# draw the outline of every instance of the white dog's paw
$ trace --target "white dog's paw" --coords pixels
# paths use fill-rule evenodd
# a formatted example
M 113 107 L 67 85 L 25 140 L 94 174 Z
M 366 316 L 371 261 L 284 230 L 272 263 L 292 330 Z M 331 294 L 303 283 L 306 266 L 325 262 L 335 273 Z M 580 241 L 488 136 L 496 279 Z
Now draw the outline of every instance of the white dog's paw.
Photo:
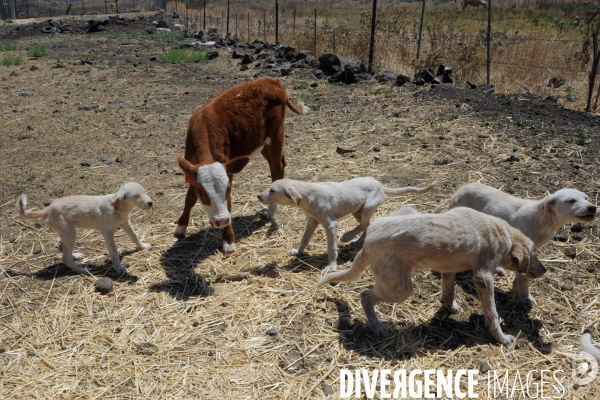
M 378 337 L 384 338 L 388 336 L 388 331 L 386 326 L 380 322 L 377 322 L 377 323 L 370 326 L 370 329 L 373 334 L 374 335 Z
M 293 248 L 295 249 L 292 249 L 288 251 L 288 255 L 295 256 L 303 254 L 304 253 L 300 252 L 297 248 Z
M 506 272 L 504 268 L 499 266 L 497 266 L 495 270 L 495 274 L 497 274 L 499 276 L 506 276 Z
M 534 297 L 530 294 L 526 297 L 520 297 L 519 299 L 526 307 L 530 309 L 537 305 L 537 302 Z
M 451 305 L 449 307 L 445 305 L 444 304 L 444 309 L 450 314 L 456 314 L 460 312 L 460 307 L 454 300 Z
M 90 274 L 90 270 L 86 267 L 83 267 L 76 265 L 75 266 L 71 268 L 75 273 L 80 274 Z
M 328 272 L 337 271 L 337 263 L 330 263 L 325 269 L 324 267 L 324 272 Z
M 358 238 L 351 241 L 350 242 L 349 244 L 352 245 L 358 246 L 363 245 L 365 238 L 365 236 L 363 235 Z
M 346 243 L 353 239 L 356 235 L 353 231 L 349 231 L 345 233 L 344 233 L 340 239 L 341 242 Z
M 509 346 L 511 344 L 515 341 L 515 337 L 511 335 L 500 334 L 502 335 L 496 339 L 501 344 L 505 346 Z
M 122 275 L 127 273 L 127 268 L 122 265 L 115 265 L 114 268 L 115 272 L 118 274 Z
M 270 204 L 269 207 L 267 215 L 267 219 L 271 221 L 275 221 L 277 219 L 278 215 L 279 206 L 275 204 Z
M 229 254 L 233 253 L 236 247 L 235 243 L 233 243 L 229 244 L 228 242 L 224 241 L 223 240 L 223 245 L 222 250 L 224 254 Z
M 151 245 L 146 243 L 141 243 L 141 246 L 139 248 L 140 250 L 147 249 L 151 247 Z
M 85 256 L 81 253 L 79 252 L 75 252 L 71 254 L 73 255 L 72 256 L 74 260 L 79 260 L 83 258 Z
M 187 225 L 181 225 L 183 226 L 177 225 L 176 229 L 175 227 L 174 236 L 177 238 L 184 238 L 186 233 L 187 227 Z

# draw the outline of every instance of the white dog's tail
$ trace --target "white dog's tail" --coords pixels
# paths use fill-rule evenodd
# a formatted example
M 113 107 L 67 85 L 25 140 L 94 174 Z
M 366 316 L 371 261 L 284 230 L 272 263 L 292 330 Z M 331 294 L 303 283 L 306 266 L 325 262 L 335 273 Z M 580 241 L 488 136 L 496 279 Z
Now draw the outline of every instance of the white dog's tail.
M 423 188 L 415 187 L 393 188 L 384 187 L 384 193 L 390 195 L 402 195 L 408 193 L 418 193 L 420 194 L 428 192 L 438 183 L 435 181 Z
M 45 210 L 35 211 L 26 211 L 27 205 L 27 196 L 23 193 L 18 199 L 16 203 L 16 208 L 19 214 L 24 217 L 30 219 L 39 219 L 45 215 Z
M 314 290 L 324 284 L 332 282 L 353 282 L 359 279 L 369 264 L 368 258 L 364 252 L 364 249 L 361 249 L 355 258 L 352 265 L 348 270 L 330 273 L 324 276 L 313 286 Z
M 581 337 L 580 342 L 582 347 L 584 351 L 592 355 L 596 360 L 600 361 L 600 350 L 594 346 L 593 347 L 591 334 L 587 333 L 586 333 Z

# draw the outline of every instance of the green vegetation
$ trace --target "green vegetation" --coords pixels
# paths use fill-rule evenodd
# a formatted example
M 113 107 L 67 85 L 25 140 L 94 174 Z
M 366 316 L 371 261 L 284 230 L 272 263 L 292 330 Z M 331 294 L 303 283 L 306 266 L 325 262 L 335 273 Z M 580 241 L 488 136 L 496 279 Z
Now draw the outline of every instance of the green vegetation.
M 159 57 L 162 62 L 175 64 L 184 62 L 187 63 L 199 63 L 207 61 L 208 58 L 206 52 L 201 50 L 187 51 L 180 49 L 173 49 Z
M 0 44 L 0 51 L 12 51 L 17 50 L 17 44 L 13 42 L 8 42 L 10 43 L 4 43 Z
M 46 49 L 42 46 L 40 45 L 34 44 L 32 45 L 31 45 L 28 51 L 28 56 L 37 58 L 42 57 L 47 55 L 47 53 Z
M 1 63 L 4 66 L 14 66 L 23 64 L 23 59 L 19 56 L 6 55 L 2 60 Z

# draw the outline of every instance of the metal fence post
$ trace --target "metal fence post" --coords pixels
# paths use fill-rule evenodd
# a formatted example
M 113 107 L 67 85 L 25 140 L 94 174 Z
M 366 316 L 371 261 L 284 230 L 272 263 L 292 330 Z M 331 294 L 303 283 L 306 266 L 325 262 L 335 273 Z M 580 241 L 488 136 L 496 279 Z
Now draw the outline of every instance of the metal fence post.
M 275 0 L 275 44 L 277 44 L 279 43 L 278 36 L 278 25 L 279 21 L 278 14 L 278 0 Z
M 488 18 L 487 41 L 487 66 L 486 64 L 487 72 L 487 84 L 490 84 L 490 80 L 491 70 L 490 72 L 491 64 L 491 27 L 492 5 L 492 0 L 488 0 Z
M 264 9 L 263 12 L 263 30 L 264 42 L 266 42 L 266 9 Z
M 230 34 L 229 26 L 230 16 L 230 0 L 227 0 L 227 13 L 226 30 L 226 36 L 229 36 Z
M 206 28 L 206 0 L 204 0 L 203 13 L 203 29 L 205 32 Z
M 373 7 L 371 25 L 371 33 L 369 49 L 369 53 L 368 70 L 369 72 L 373 72 L 372 68 L 374 52 L 375 37 L 376 21 L 377 0 L 373 0 Z
M 316 58 L 317 52 L 317 10 L 315 7 L 314 12 L 314 54 Z
M 418 61 L 420 54 L 420 49 L 422 32 L 423 22 L 424 19 L 425 5 L 426 0 L 423 0 L 422 6 L 422 10 L 420 22 L 418 37 L 416 58 Z

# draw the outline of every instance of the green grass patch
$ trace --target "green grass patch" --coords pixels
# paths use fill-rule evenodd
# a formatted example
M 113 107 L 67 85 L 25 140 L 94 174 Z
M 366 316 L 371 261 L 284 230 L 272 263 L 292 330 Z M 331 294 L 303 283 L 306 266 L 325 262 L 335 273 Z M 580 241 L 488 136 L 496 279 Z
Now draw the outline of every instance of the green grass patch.
M 8 43 L 4 43 L 0 44 L 0 51 L 13 51 L 17 50 L 17 44 L 15 43 L 10 42 Z
M 184 62 L 187 63 L 199 63 L 207 61 L 208 57 L 205 51 L 196 50 L 192 51 L 187 51 L 180 49 L 174 49 L 164 54 L 160 57 L 160 61 L 167 63 L 171 63 L 175 64 Z
M 47 55 L 47 51 L 44 47 L 40 45 L 34 44 L 35 45 L 31 45 L 28 51 L 28 56 L 37 58 L 42 57 Z
M 14 66 L 23 64 L 23 59 L 19 56 L 6 55 L 2 60 L 1 63 L 4 66 Z

